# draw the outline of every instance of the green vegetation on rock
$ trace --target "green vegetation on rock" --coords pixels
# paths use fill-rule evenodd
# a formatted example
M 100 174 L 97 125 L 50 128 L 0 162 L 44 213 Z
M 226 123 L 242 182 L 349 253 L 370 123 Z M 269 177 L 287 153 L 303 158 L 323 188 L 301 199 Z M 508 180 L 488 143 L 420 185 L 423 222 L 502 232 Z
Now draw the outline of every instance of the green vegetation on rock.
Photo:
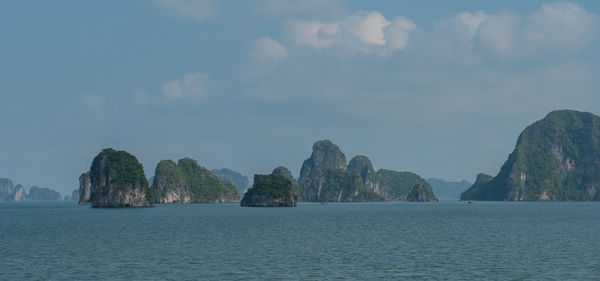
M 413 187 L 418 183 L 430 188 L 428 183 L 416 174 L 408 172 L 399 172 L 382 169 L 375 172 L 371 162 L 368 157 L 360 155 L 351 159 L 350 163 L 346 166 L 345 157 L 339 147 L 327 140 L 316 142 L 313 146 L 313 151 L 310 158 L 304 161 L 298 183 L 298 193 L 302 201 L 345 202 L 405 200 Z
M 420 184 L 416 184 L 411 190 L 406 199 L 406 201 L 413 202 L 437 202 L 438 200 L 433 193 L 432 188 L 428 185 Z
M 151 207 L 154 200 L 153 194 L 149 189 L 147 178 L 145 176 L 142 165 L 135 156 L 125 151 L 117 151 L 111 148 L 108 148 L 101 151 L 93 160 L 89 175 L 91 186 L 91 190 L 90 201 L 93 207 Z
M 255 175 L 253 187 L 248 190 L 241 202 L 241 206 L 246 207 L 296 207 L 297 197 L 291 180 L 281 175 L 271 174 L 269 175 Z
M 520 135 L 515 148 L 502 167 L 499 173 L 486 184 L 480 184 L 469 189 L 460 197 L 464 200 L 486 200 L 535 201 L 539 200 L 570 201 L 600 200 L 600 143 L 600 117 L 590 113 L 567 110 L 552 111 L 544 118 L 527 127 Z
M 184 158 L 179 160 L 177 164 L 170 160 L 161 160 L 157 166 L 152 189 L 157 196 L 156 202 L 161 203 L 211 203 L 234 202 L 239 202 L 239 197 L 236 188 L 232 183 L 221 180 L 207 169 L 199 165 L 196 160 L 189 158 Z

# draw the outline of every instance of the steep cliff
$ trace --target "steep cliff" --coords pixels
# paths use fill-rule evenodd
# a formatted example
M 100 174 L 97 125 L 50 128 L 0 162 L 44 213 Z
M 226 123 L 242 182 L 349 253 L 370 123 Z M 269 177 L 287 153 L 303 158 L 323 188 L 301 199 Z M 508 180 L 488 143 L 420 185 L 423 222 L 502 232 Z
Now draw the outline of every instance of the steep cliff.
M 80 185 L 78 191 L 79 204 L 88 204 L 90 203 L 91 191 L 91 186 L 90 173 L 89 171 L 85 173 L 84 173 L 79 177 L 79 181 Z
M 400 172 L 382 169 L 376 172 L 369 158 L 361 155 L 355 157 L 345 166 L 345 157 L 339 147 L 327 140 L 314 143 L 312 156 L 305 161 L 302 167 L 300 179 L 298 183 L 298 193 L 302 201 L 323 201 L 346 202 L 371 201 L 386 201 L 405 200 L 415 185 L 420 184 L 430 189 L 429 184 L 418 175 L 408 172 Z
M 156 169 L 152 189 L 158 203 L 220 203 L 239 202 L 239 197 L 235 187 L 231 182 L 222 181 L 208 170 L 197 163 L 197 161 L 189 158 L 184 158 L 179 160 L 177 164 L 170 160 L 164 160 L 159 162 Z
M 25 187 L 21 185 L 16 185 L 15 188 L 13 200 L 16 201 L 25 201 L 29 200 L 27 192 L 25 189 Z
M 486 183 L 480 181 L 460 196 L 464 200 L 480 200 L 537 201 L 541 200 L 564 201 L 577 201 L 600 200 L 600 117 L 590 113 L 567 110 L 552 111 L 544 118 L 527 127 L 520 135 L 515 148 L 506 161 L 498 174 Z
M 137 158 L 125 151 L 118 151 L 109 148 L 101 151 L 93 160 L 89 176 L 91 184 L 91 189 L 90 200 L 92 207 L 148 207 L 153 206 L 154 199 L 149 189 L 147 180 L 144 173 L 142 164 L 138 162 Z
M 298 195 L 302 201 L 345 202 L 368 201 L 384 201 L 381 197 L 365 187 L 360 174 L 355 173 L 355 171 L 347 171 L 345 155 L 341 151 L 338 146 L 327 140 L 321 140 L 314 144 L 311 156 L 303 163 L 298 184 Z
M 12 180 L 5 178 L 0 178 L 0 201 L 12 201 L 14 197 L 14 186 Z

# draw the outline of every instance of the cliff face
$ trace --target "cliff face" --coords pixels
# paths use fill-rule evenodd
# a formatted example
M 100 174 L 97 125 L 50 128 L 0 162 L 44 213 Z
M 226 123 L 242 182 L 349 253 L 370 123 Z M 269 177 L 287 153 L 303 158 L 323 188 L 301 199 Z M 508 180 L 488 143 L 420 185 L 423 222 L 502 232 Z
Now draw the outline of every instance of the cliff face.
M 428 185 L 420 184 L 416 184 L 411 190 L 406 199 L 406 201 L 413 202 L 438 202 L 438 200 L 433 193 L 432 188 Z
M 238 172 L 224 168 L 219 169 L 214 169 L 210 171 L 222 181 L 226 181 L 231 183 L 235 186 L 237 190 L 239 195 L 243 195 L 248 188 L 250 188 L 249 179 L 245 176 Z
M 0 201 L 12 201 L 14 197 L 14 187 L 13 183 L 10 179 L 4 178 L 0 178 Z
M 90 173 L 89 171 L 85 173 L 84 173 L 79 177 L 79 181 L 80 185 L 78 191 L 78 196 L 79 204 L 88 204 L 90 203 L 91 191 L 91 186 Z
M 288 178 L 282 175 L 276 174 L 272 174 L 270 175 L 255 175 L 253 187 L 246 192 L 241 202 L 241 207 L 295 207 L 297 203 L 297 196 L 292 181 Z
M 16 201 L 25 201 L 29 199 L 28 196 L 27 192 L 24 187 L 25 186 L 20 185 L 16 185 L 15 188 L 14 196 L 13 200 Z
M 220 203 L 239 202 L 239 197 L 236 188 L 232 183 L 222 181 L 208 170 L 198 164 L 195 160 L 188 158 L 184 158 L 179 160 L 177 164 L 169 160 L 162 160 L 157 166 L 152 187 L 153 192 L 156 196 L 156 202 L 165 204 L 174 203 Z
M 365 156 L 359 155 L 352 158 L 347 167 L 347 171 L 351 174 L 355 175 L 360 177 L 362 185 L 368 190 L 372 191 L 386 199 L 386 196 L 382 196 L 379 181 L 369 158 Z
M 32 186 L 29 191 L 28 195 L 28 199 L 32 201 L 58 201 L 62 200 L 60 193 L 48 188 L 41 188 L 36 186 Z
M 406 200 L 408 195 L 416 184 L 420 184 L 430 189 L 429 184 L 416 174 L 408 172 L 398 172 L 390 170 L 381 169 L 375 173 L 370 159 L 365 156 L 357 156 L 352 159 L 346 168 L 345 163 L 345 156 L 337 146 L 326 140 L 315 143 L 311 157 L 305 161 L 302 167 L 300 179 L 298 183 L 298 193 L 302 201 L 323 201 L 346 202 L 369 201 L 385 201 Z
M 327 198 L 321 195 L 321 192 L 324 185 L 324 182 L 329 180 L 327 171 L 331 170 L 338 174 L 345 174 L 346 168 L 346 160 L 345 156 L 341 151 L 338 146 L 332 143 L 328 140 L 321 140 L 314 144 L 310 158 L 304 161 L 302 166 L 298 183 L 298 194 L 301 200 L 306 201 L 339 201 L 332 198 Z
M 147 179 L 144 174 L 143 167 L 138 161 L 136 157 L 124 151 L 117 151 L 109 148 L 103 150 L 94 158 L 90 172 L 91 191 L 90 200 L 92 207 L 148 207 L 152 206 L 154 201 L 152 195 L 149 191 Z
M 462 194 L 461 199 L 466 200 L 485 200 L 534 201 L 546 200 L 559 201 L 575 201 L 600 200 L 600 117 L 590 113 L 567 110 L 550 112 L 545 118 L 530 125 L 520 134 L 515 148 L 506 161 L 498 174 L 486 183 L 481 181 Z

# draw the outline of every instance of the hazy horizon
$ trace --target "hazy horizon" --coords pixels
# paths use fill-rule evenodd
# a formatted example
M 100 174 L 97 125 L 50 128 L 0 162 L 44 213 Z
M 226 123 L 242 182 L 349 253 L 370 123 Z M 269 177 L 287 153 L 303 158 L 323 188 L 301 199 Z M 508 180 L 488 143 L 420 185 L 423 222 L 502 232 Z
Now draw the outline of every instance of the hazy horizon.
M 109 2 L 60 1 L 29 3 L 13 1 L 0 2 L 0 62 L 0 125 L 6 134 L 1 141 L 0 176 L 22 185 L 54 188 L 65 196 L 78 186 L 78 176 L 89 169 L 92 160 L 102 149 L 110 147 L 132 153 L 143 163 L 147 178 L 152 176 L 159 160 L 191 157 L 207 168 L 229 168 L 252 178 L 255 173 L 266 173 L 283 164 L 298 178 L 302 162 L 310 156 L 313 143 L 327 138 L 339 146 L 348 160 L 357 155 L 368 155 L 376 170 L 381 168 L 414 172 L 422 177 L 473 182 L 480 171 L 495 176 L 513 148 L 521 131 L 553 110 L 568 109 L 600 113 L 598 62 L 600 1 L 455 1 L 442 3 L 405 1 L 374 2 L 354 1 L 209 1 L 158 0 Z

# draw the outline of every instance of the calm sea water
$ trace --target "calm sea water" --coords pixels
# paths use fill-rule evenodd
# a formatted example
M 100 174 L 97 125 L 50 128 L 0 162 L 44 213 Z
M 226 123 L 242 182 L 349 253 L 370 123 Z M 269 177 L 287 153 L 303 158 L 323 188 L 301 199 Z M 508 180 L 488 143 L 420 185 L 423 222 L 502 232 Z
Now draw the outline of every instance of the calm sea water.
M 368 280 L 372 279 L 463 280 L 600 280 L 600 203 L 493 203 L 481 202 L 469 205 L 463 202 L 417 203 L 374 203 L 300 204 L 295 208 L 243 208 L 233 204 L 164 205 L 147 209 L 94 209 L 72 203 L 0 203 L 0 280 L 44 279 L 65 280 L 107 279 L 112 280 L 196 280 L 339 279 Z

